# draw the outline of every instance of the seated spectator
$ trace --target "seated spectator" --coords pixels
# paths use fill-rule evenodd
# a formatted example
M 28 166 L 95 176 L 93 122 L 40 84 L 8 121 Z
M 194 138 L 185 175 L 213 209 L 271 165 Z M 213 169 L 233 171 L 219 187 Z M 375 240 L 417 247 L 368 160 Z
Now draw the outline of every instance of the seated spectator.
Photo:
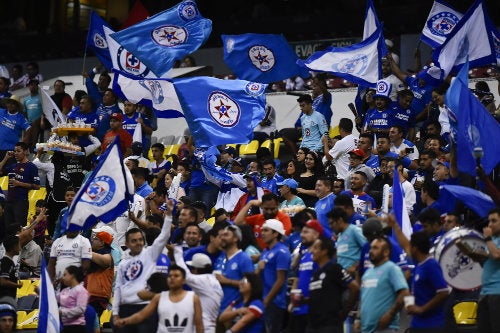
M 19 254 L 20 248 L 19 239 L 17 235 L 11 235 L 4 239 L 3 244 L 5 250 L 5 254 L 0 260 L 0 283 L 2 287 L 0 290 L 0 297 L 8 297 L 15 301 L 18 289 L 22 287 L 22 283 L 19 282 L 16 268 L 16 264 L 13 259 Z
M 298 184 L 295 180 L 291 178 L 287 178 L 281 182 L 277 183 L 281 197 L 285 199 L 280 203 L 280 210 L 287 211 L 288 215 L 293 216 L 296 212 L 296 210 L 302 209 L 306 207 L 304 202 L 301 198 L 297 196 L 297 190 Z M 294 211 L 292 212 L 288 210 L 293 207 Z
M 318 199 L 315 192 L 315 187 L 317 179 L 318 179 L 324 175 L 324 168 L 322 163 L 319 154 L 314 151 L 310 151 L 306 156 L 305 161 L 305 171 L 300 174 L 296 179 L 298 183 L 298 189 L 297 187 L 298 196 L 303 200 L 307 207 L 313 207 Z
M 364 172 L 367 176 L 367 182 L 366 186 L 368 186 L 373 179 L 375 178 L 375 174 L 371 167 L 366 166 L 363 162 L 366 156 L 362 149 L 357 148 L 349 152 L 349 164 L 350 168 L 347 174 L 345 181 L 345 188 L 347 191 L 350 187 L 350 181 L 351 177 L 355 172 L 360 171 Z

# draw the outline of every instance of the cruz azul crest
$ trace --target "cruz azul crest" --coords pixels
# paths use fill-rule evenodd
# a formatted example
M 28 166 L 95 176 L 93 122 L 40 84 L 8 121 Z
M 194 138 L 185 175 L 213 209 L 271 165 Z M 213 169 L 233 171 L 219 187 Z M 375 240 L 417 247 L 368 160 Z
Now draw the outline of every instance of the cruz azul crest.
M 368 58 L 365 54 L 357 54 L 350 58 L 342 59 L 339 63 L 332 66 L 334 71 L 344 73 L 358 75 L 363 75 L 367 68 Z
M 86 191 L 81 198 L 82 201 L 99 207 L 108 204 L 113 198 L 115 194 L 115 188 L 116 188 L 114 180 L 110 177 L 106 176 L 100 176 L 96 177 L 88 187 Z
M 188 36 L 188 32 L 185 28 L 173 25 L 166 25 L 157 28 L 151 32 L 152 37 L 155 42 L 161 46 L 172 47 L 182 44 L 186 42 Z
M 195 2 L 193 1 L 184 1 L 179 5 L 178 10 L 179 17 L 185 21 L 188 21 L 193 19 L 200 14 L 198 10 Z
M 264 46 L 260 45 L 256 45 L 249 48 L 248 55 L 252 63 L 255 67 L 263 72 L 267 72 L 273 68 L 275 64 L 275 58 L 274 54 L 271 50 Z
M 120 47 L 117 52 L 117 62 L 120 70 L 127 73 L 138 76 L 146 76 L 150 71 L 148 67 L 144 65 L 141 61 L 130 52 L 124 48 Z
M 221 126 L 230 128 L 235 126 L 238 124 L 241 112 L 239 105 L 225 93 L 220 91 L 214 91 L 209 95 L 208 102 L 208 111 L 211 117 L 215 122 Z
M 108 46 L 105 38 L 102 37 L 99 33 L 95 33 L 93 38 L 94 44 L 95 46 L 102 49 L 106 49 Z
M 433 16 L 427 23 L 429 30 L 435 35 L 445 37 L 449 34 L 456 25 L 460 19 L 454 14 L 449 12 L 440 12 Z

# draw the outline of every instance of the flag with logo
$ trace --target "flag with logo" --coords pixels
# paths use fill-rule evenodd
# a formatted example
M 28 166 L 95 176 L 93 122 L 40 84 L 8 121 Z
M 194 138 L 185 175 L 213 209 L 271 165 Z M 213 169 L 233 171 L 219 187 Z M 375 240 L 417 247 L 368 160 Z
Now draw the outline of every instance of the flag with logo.
M 86 48 L 90 47 L 94 52 L 104 66 L 106 68 L 110 70 L 113 66 L 109 51 L 108 45 L 105 34 L 104 27 L 110 28 L 109 26 L 99 15 L 92 11 L 91 14 L 89 27 L 86 44 Z
M 240 35 L 221 35 L 224 51 L 224 61 L 238 77 L 240 79 L 264 83 L 269 83 L 281 80 L 295 76 L 308 77 L 309 75 L 308 70 L 296 64 L 298 57 L 286 40 L 283 35 L 249 33 Z
M 381 77 L 381 59 L 386 55 L 387 51 L 383 34 L 382 24 L 380 25 L 375 32 L 368 38 L 359 43 L 346 47 L 330 47 L 324 51 L 320 51 L 313 54 L 306 60 L 298 60 L 298 64 L 314 71 L 327 72 L 346 79 L 354 83 L 366 86 L 373 86 Z
M 46 90 L 44 90 L 42 86 L 39 86 L 39 92 L 41 99 L 43 113 L 45 118 L 50 122 L 51 126 L 55 126 L 61 122 L 66 122 L 66 117 L 60 110 L 53 100 L 49 95 Z
M 496 55 L 493 37 L 494 26 L 491 22 L 487 14 L 486 9 L 482 0 L 477 0 L 474 4 L 465 14 L 448 36 L 443 44 L 435 49 L 432 56 L 433 60 L 436 65 L 443 69 L 445 78 L 452 72 L 458 71 L 468 58 L 469 66 L 474 67 L 488 65 L 496 62 Z
M 443 44 L 448 36 L 463 16 L 463 14 L 453 8 L 443 0 L 435 0 L 429 14 L 423 29 L 422 31 L 421 40 L 433 48 L 435 48 Z
M 129 170 L 124 164 L 118 135 L 114 142 L 110 144 L 100 159 L 99 163 L 90 176 L 77 193 L 68 211 L 68 217 L 67 230 L 73 231 L 87 229 L 97 223 L 98 220 L 107 223 L 112 221 L 129 209 L 129 203 L 133 201 L 134 192 L 135 192 L 133 179 Z
M 474 150 L 480 149 L 483 153 L 480 162 L 487 175 L 491 172 L 500 161 L 500 146 L 495 140 L 500 137 L 500 125 L 473 94 L 468 87 L 468 63 L 465 63 L 445 95 L 445 102 L 449 109 L 449 113 L 451 132 L 457 146 L 457 165 L 459 170 L 472 175 L 476 175 L 476 160 L 474 156 Z
M 212 24 L 211 20 L 202 17 L 194 1 L 192 0 L 186 0 L 173 7 L 149 18 L 124 30 L 111 34 L 112 38 L 125 48 L 131 52 L 159 77 L 171 69 L 175 61 L 179 60 L 198 49 L 208 38 L 211 32 Z
M 134 103 L 139 103 L 151 107 L 159 118 L 174 118 L 183 116 L 183 112 L 171 79 L 160 78 L 158 79 L 141 78 L 126 75 L 121 72 L 115 72 L 113 83 L 113 91 L 124 99 Z
M 399 177 L 399 173 L 395 165 L 394 174 L 392 191 L 393 189 L 392 204 L 393 213 L 404 235 L 409 239 L 413 231 L 413 230 L 404 199 L 404 195 L 403 191 Z
M 223 80 L 210 77 L 196 77 L 174 80 L 174 86 L 183 109 L 186 120 L 197 147 L 205 147 L 235 143 L 247 143 L 253 138 L 253 130 L 264 117 L 265 113 L 265 90 L 268 85 L 241 80 Z
M 363 40 L 366 40 L 368 38 L 376 31 L 380 24 L 373 4 L 372 0 L 367 0 L 367 4 L 366 8 L 364 25 L 363 36 Z
M 49 274 L 45 260 L 42 257 L 42 263 L 40 281 L 39 310 L 37 333 L 59 333 L 61 329 L 60 325 L 59 310 L 54 288 Z
M 463 202 L 463 204 L 472 210 L 481 217 L 485 219 L 488 215 L 488 212 L 496 206 L 491 197 L 484 193 L 475 189 L 469 187 L 456 185 L 440 185 L 440 194 L 444 191 L 448 192 L 454 197 L 458 199 Z

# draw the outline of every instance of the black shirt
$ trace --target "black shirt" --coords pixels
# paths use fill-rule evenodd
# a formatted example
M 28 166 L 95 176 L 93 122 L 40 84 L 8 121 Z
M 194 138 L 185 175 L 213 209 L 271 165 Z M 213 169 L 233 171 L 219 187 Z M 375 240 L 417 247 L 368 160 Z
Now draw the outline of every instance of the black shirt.
M 18 281 L 18 277 L 15 264 L 11 258 L 4 256 L 0 261 L 0 277 L 8 280 L 12 282 L 17 283 Z M 16 299 L 17 288 L 13 287 L 1 286 L 0 289 L 0 297 L 7 296 Z

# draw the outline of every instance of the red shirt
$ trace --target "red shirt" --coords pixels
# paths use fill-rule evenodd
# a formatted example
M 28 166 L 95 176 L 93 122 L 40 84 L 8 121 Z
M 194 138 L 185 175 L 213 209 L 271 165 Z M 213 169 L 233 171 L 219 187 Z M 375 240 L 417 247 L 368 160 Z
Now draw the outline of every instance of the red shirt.
M 264 218 L 263 214 L 251 215 L 253 216 L 246 217 L 246 224 L 253 227 L 254 234 L 261 249 L 265 249 L 267 246 L 263 241 L 261 235 L 261 228 L 264 223 L 266 219 Z M 285 234 L 288 235 L 290 234 L 292 227 L 291 221 L 289 216 L 279 211 L 274 218 L 278 220 L 283 223 L 283 226 L 285 230 Z
M 132 136 L 125 130 L 121 128 L 117 131 L 114 131 L 110 130 L 106 133 L 103 139 L 101 147 L 102 151 L 104 152 L 109 145 L 114 141 L 116 136 L 119 135 L 120 144 L 122 152 L 122 154 L 125 154 L 127 150 L 131 147 L 132 143 Z

